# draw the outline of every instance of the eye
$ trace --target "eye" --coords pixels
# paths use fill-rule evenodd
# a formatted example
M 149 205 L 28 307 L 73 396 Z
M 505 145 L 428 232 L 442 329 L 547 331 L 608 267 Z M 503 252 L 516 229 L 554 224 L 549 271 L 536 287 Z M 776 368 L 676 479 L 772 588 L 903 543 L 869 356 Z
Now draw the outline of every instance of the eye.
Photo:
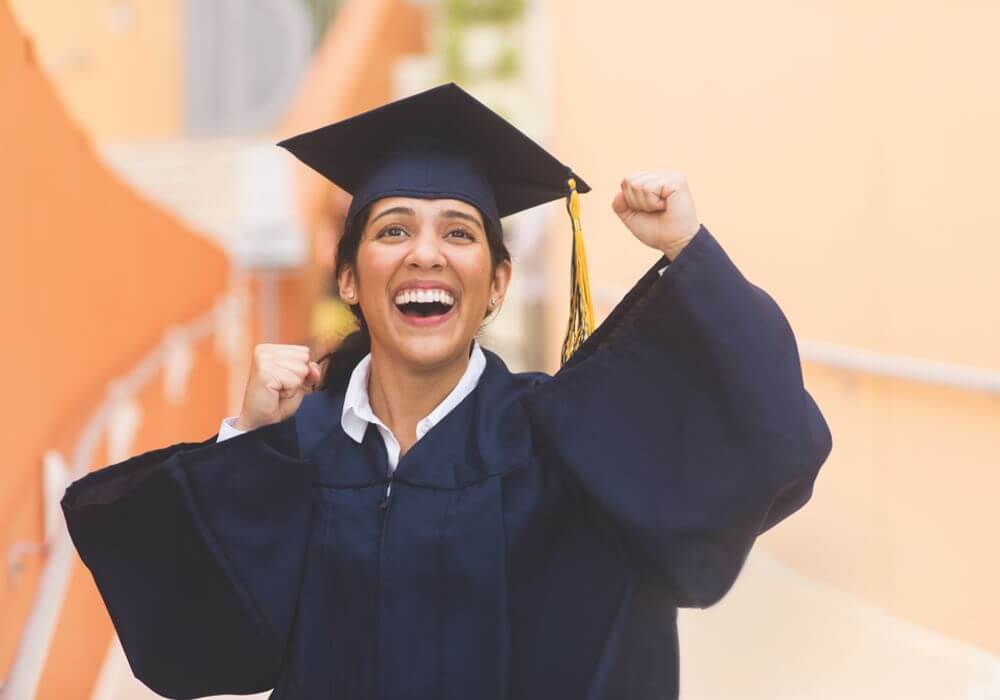
M 403 227 L 396 225 L 389 225 L 379 231 L 375 237 L 377 239 L 385 237 L 395 238 L 399 238 L 407 233 Z
M 475 240 L 475 236 L 471 232 L 464 228 L 460 227 L 456 227 L 448 231 L 446 235 L 449 237 L 463 238 L 471 241 Z

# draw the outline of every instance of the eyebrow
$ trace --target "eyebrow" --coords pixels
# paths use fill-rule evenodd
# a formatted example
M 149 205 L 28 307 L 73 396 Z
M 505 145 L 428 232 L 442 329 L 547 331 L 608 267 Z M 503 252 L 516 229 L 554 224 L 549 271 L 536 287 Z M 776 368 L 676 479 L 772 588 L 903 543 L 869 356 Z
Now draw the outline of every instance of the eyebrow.
M 443 218 L 456 218 L 468 221 L 475 224 L 479 229 L 483 228 L 478 218 L 465 212 L 454 210 L 447 210 L 442 213 Z
M 443 218 L 455 218 L 465 220 L 475 224 L 478 228 L 482 229 L 482 225 L 478 218 L 465 212 L 457 210 L 446 210 L 441 213 Z M 409 207 L 399 206 L 387 208 L 375 216 L 371 221 L 372 223 L 385 216 L 393 214 L 399 214 L 409 216 L 416 216 L 415 210 Z
M 371 220 L 373 222 L 385 216 L 392 214 L 401 214 L 409 216 L 415 216 L 416 212 L 412 208 L 400 206 L 391 207 L 381 212 Z

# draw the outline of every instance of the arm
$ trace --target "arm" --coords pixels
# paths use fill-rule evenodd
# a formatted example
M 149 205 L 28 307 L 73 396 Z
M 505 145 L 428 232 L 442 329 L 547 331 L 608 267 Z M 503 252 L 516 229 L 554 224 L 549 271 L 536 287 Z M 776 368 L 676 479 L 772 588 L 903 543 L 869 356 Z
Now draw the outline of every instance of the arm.
M 87 475 L 70 486 L 61 502 L 72 539 L 98 586 L 135 675 L 158 693 L 171 697 L 193 697 L 226 693 L 251 693 L 271 688 L 276 682 L 297 599 L 298 581 L 303 564 L 311 501 L 312 464 L 298 455 L 294 417 L 224 442 L 183 443 L 143 454 Z
M 678 605 L 704 607 L 717 601 L 732 585 L 757 535 L 798 509 L 808 500 L 816 473 L 830 451 L 830 436 L 823 418 L 803 385 L 795 340 L 785 318 L 772 299 L 744 279 L 706 228 L 699 227 L 661 277 L 656 272 L 665 260 L 661 258 L 568 363 L 527 400 L 533 425 L 558 461 L 611 522 L 631 552 L 669 587 Z

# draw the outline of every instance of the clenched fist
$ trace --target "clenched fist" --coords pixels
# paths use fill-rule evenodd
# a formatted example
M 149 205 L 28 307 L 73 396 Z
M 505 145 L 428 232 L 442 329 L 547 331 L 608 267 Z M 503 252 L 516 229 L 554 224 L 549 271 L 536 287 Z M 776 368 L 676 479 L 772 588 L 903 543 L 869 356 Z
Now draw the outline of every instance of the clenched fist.
M 692 197 L 684 176 L 676 172 L 638 172 L 625 177 L 621 183 L 621 191 L 616 194 L 611 207 L 632 233 L 643 243 L 662 252 L 671 260 L 675 259 L 700 228 Z
M 307 390 L 312 391 L 320 381 L 321 373 L 319 364 L 310 360 L 310 349 L 306 346 L 274 344 L 259 344 L 254 349 L 252 364 L 240 414 L 234 425 L 237 429 L 245 431 L 282 421 L 295 413 L 302 401 Z

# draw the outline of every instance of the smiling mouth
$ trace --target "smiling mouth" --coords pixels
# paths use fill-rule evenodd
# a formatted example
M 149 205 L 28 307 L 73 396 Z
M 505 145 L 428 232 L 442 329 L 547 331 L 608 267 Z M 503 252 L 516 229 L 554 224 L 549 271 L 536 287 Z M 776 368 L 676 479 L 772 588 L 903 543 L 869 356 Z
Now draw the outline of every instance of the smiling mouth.
M 407 290 L 397 294 L 394 299 L 394 304 L 406 321 L 423 324 L 442 320 L 455 309 L 455 298 L 451 293 L 444 290 Z
M 409 302 L 396 305 L 404 316 L 419 318 L 428 318 L 445 315 L 454 307 L 441 302 Z

